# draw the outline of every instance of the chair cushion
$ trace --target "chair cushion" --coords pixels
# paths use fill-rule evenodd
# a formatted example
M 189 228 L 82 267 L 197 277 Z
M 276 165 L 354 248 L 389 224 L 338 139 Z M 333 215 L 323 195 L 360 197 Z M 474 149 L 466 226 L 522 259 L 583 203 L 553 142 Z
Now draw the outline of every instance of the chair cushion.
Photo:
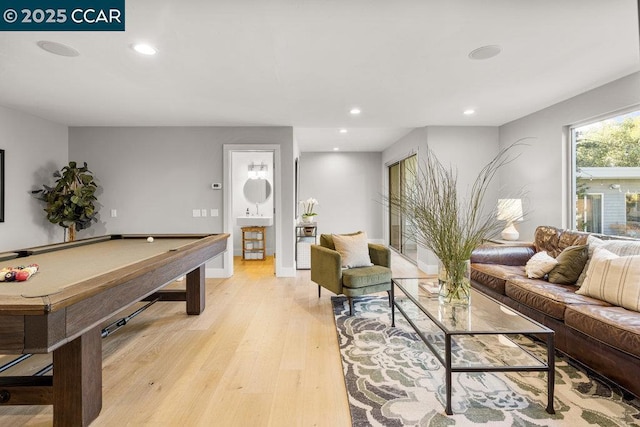
M 375 265 L 368 267 L 362 267 L 343 270 L 342 277 L 343 286 L 351 288 L 361 288 L 386 283 L 391 281 L 391 271 L 389 268 L 382 266 Z

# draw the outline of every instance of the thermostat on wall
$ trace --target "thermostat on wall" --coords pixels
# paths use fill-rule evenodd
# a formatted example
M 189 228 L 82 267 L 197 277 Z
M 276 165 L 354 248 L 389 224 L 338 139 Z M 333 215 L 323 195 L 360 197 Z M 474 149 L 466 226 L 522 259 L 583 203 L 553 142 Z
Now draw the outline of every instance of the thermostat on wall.
M 212 183 L 211 186 L 211 188 L 215 190 L 219 190 L 222 189 L 222 184 L 220 183 Z

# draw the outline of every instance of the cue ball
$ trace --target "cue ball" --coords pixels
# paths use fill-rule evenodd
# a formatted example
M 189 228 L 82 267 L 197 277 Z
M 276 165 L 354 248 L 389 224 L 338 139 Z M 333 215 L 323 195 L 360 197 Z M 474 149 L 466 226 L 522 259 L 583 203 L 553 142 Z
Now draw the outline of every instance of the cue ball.
M 147 242 L 152 243 L 154 240 L 154 238 L 152 237 L 148 237 L 147 240 Z

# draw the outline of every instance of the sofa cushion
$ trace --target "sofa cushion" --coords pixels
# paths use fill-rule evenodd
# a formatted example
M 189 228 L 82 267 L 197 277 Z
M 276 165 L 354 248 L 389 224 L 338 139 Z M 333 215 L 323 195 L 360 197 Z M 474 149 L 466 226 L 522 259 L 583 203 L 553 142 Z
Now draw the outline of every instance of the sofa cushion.
M 595 250 L 588 269 L 584 283 L 577 293 L 581 295 L 587 295 L 636 312 L 640 311 L 640 256 L 627 256 L 621 257 L 599 246 Z
M 527 277 L 532 278 L 542 278 L 554 268 L 558 263 L 558 262 L 555 258 L 548 255 L 546 251 L 541 251 L 532 256 L 526 264 L 525 266 L 525 270 Z
M 502 295 L 505 295 L 505 283 L 508 278 L 512 276 L 524 276 L 525 274 L 523 266 L 511 266 L 492 264 L 475 264 L 471 264 L 471 279 L 489 288 Z
M 610 306 L 606 307 L 594 305 L 574 305 L 567 307 L 565 313 L 565 321 L 566 325 L 611 346 L 640 358 L 640 314 L 623 308 Z
M 571 304 L 589 304 L 605 306 L 609 306 L 608 303 L 587 296 L 577 295 L 575 292 L 575 287 L 570 285 L 562 285 L 549 283 L 543 280 L 512 276 L 507 281 L 505 285 L 505 294 L 514 300 L 544 313 L 558 320 L 563 320 L 566 307 Z
M 382 266 L 375 265 L 370 267 L 362 267 L 343 270 L 342 274 L 343 286 L 351 288 L 358 288 L 367 287 L 373 285 L 387 283 L 391 281 L 391 271 L 389 268 Z
M 548 277 L 549 282 L 559 284 L 568 285 L 570 284 L 574 286 L 584 268 L 588 259 L 588 245 L 578 245 L 565 248 L 556 258 L 558 264 L 549 272 Z
M 565 249 L 570 246 L 583 245 L 587 243 L 588 233 L 575 231 L 563 230 L 548 226 L 538 226 L 535 232 L 534 243 L 536 251 L 546 251 L 551 257 L 556 257 Z

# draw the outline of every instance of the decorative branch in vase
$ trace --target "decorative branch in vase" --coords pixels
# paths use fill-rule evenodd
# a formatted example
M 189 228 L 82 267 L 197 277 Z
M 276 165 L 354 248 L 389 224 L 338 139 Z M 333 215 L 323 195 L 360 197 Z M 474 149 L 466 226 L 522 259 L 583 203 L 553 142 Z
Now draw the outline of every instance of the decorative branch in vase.
M 508 155 L 516 146 L 524 145 L 520 140 L 501 150 L 480 172 L 473 183 L 469 196 L 461 199 L 458 194 L 457 171 L 450 166 L 446 167 L 439 161 L 431 149 L 427 149 L 423 167 L 416 167 L 408 172 L 407 182 L 410 182 L 401 194 L 387 199 L 390 209 L 403 214 L 409 226 L 410 234 L 418 244 L 432 251 L 439 258 L 439 269 L 438 276 L 440 301 L 444 303 L 469 305 L 470 299 L 470 259 L 472 251 L 486 239 L 495 236 L 503 227 L 503 220 L 498 220 L 496 204 L 489 213 L 483 209 L 486 194 L 491 182 L 500 168 L 514 159 Z

